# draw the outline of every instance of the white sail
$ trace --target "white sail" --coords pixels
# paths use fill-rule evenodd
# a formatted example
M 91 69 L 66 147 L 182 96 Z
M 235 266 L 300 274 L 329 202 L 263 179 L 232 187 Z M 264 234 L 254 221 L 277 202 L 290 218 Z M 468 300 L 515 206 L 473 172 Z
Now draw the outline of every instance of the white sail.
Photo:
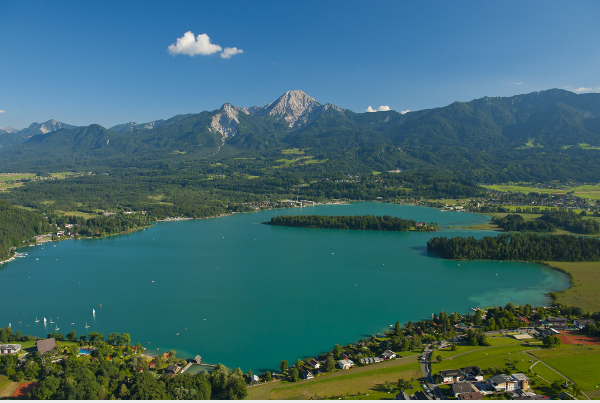
M 45 317 L 44 316 L 43 322 L 46 323 L 47 321 Z
M 93 311 L 93 314 L 95 314 L 95 309 L 91 310 Z

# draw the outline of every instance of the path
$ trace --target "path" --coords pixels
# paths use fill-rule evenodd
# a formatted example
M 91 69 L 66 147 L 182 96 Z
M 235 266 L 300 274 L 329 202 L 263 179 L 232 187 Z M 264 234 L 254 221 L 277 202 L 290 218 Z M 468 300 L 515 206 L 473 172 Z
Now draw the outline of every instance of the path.
M 541 360 L 526 351 L 523 351 L 524 353 L 537 360 L 544 365 L 565 379 L 573 384 L 576 383 L 572 381 L 572 380 L 556 370 Z M 581 391 L 581 392 L 588 400 L 592 400 L 591 399 L 585 392 Z M 551 383 L 550 382 L 540 377 L 542 379 L 549 383 Z M 537 364 L 537 362 L 532 365 L 533 368 L 533 365 Z

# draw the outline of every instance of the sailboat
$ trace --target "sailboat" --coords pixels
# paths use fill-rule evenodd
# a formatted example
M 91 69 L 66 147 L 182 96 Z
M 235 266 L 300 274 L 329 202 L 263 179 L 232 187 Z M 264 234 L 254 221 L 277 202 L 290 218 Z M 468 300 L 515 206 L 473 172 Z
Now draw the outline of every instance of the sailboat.
M 56 322 L 51 321 L 53 320 L 51 318 L 49 323 L 53 324 Z
M 44 316 L 43 322 L 46 323 L 47 321 L 45 317 Z
M 37 318 L 37 316 L 35 322 L 38 323 L 39 321 Z
M 87 323 L 86 321 L 86 325 L 85 328 L 89 328 L 90 327 Z
M 91 310 L 93 311 L 93 314 L 95 314 L 95 309 Z
M 59 331 L 59 328 L 57 327 L 56 326 L 55 331 Z

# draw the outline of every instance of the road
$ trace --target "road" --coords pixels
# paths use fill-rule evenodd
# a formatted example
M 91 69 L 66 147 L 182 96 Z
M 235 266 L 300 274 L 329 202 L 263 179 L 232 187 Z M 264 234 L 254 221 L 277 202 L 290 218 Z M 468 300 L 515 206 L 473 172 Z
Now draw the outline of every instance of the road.
M 421 368 L 423 377 L 429 388 L 432 392 L 436 399 L 444 399 L 444 396 L 441 391 L 436 385 L 431 375 L 430 364 L 430 360 L 432 352 L 431 346 L 427 345 L 424 350 L 423 354 L 423 358 L 421 361 Z

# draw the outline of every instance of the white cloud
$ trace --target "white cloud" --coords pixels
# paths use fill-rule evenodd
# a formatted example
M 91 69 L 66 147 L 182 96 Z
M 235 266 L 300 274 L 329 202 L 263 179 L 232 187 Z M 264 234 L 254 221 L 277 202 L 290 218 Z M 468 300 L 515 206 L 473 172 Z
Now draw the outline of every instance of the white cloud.
M 226 47 L 220 55 L 222 59 L 223 58 L 227 59 L 231 58 L 231 56 L 236 54 L 243 53 L 243 50 L 236 47 Z
M 0 114 L 2 114 L 6 112 L 4 110 L 0 110 Z
M 585 87 L 581 87 L 572 91 L 575 92 L 584 92 L 591 91 L 594 90 L 590 87 L 586 88 Z
M 193 32 L 188 31 L 180 38 L 178 38 L 176 44 L 169 45 L 168 50 L 169 53 L 174 56 L 178 54 L 186 54 L 190 56 L 201 55 L 210 55 L 221 51 L 223 49 L 219 45 L 210 43 L 210 39 L 207 34 L 200 34 L 195 38 Z
M 512 84 L 517 85 L 523 85 L 523 82 L 512 82 Z
M 410 112 L 410 110 L 407 110 L 399 112 L 402 114 L 406 114 L 406 113 Z
M 376 110 L 374 109 L 370 106 L 369 105 L 365 112 L 372 112 L 383 111 L 387 111 L 391 110 L 389 106 L 381 106 L 377 109 Z

